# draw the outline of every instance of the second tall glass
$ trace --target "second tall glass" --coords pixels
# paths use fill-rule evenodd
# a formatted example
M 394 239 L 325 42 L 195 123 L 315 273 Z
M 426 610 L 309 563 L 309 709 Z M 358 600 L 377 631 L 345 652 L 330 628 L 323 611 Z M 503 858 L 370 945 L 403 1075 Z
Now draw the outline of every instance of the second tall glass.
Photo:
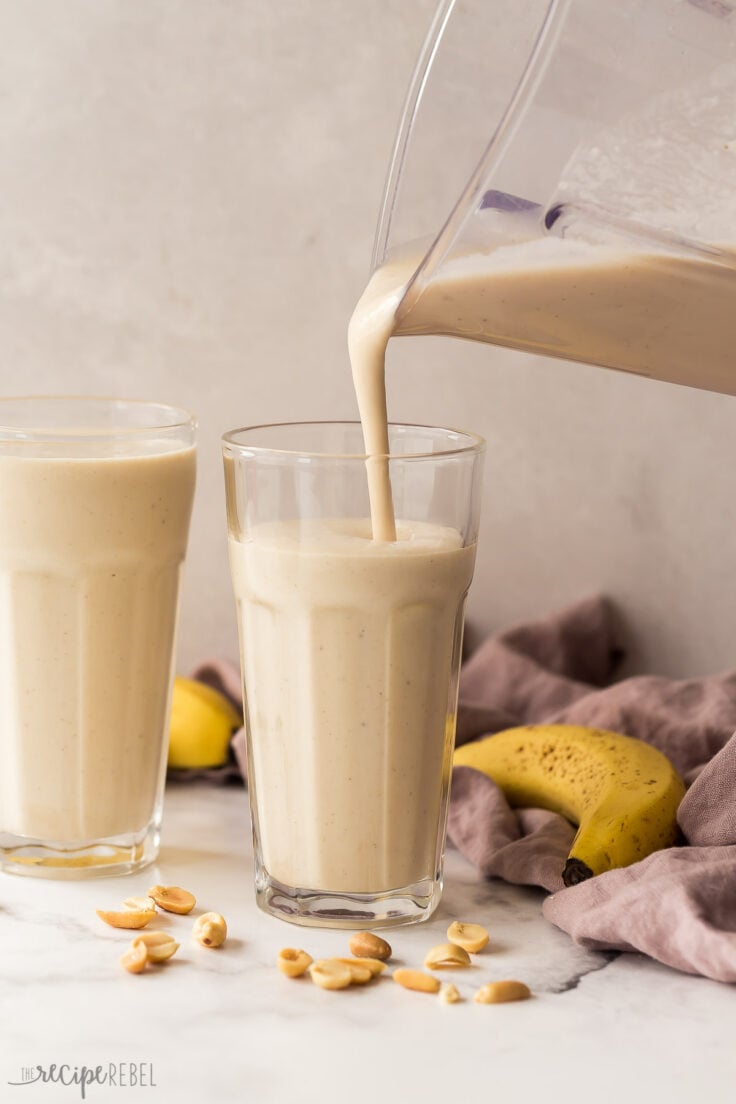
M 195 479 L 195 421 L 188 413 L 162 404 L 93 398 L 56 397 L 0 400 L 0 869 L 49 877 L 125 873 L 151 862 L 158 852 L 180 575 L 185 554 Z
M 451 430 L 395 425 L 390 427 L 390 470 L 397 521 L 397 542 L 373 542 L 360 424 L 309 423 L 258 427 L 228 433 L 224 441 L 231 566 L 238 613 L 246 709 L 249 784 L 255 847 L 257 900 L 262 909 L 297 923 L 349 927 L 398 924 L 427 918 L 439 902 L 465 599 L 474 569 L 483 445 L 479 438 Z

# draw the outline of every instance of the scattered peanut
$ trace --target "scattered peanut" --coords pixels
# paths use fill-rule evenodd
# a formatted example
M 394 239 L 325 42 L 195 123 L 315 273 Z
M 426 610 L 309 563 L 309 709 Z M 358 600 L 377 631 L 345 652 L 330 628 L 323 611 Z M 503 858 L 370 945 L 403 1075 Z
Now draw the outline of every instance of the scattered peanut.
M 277 958 L 277 965 L 280 971 L 288 977 L 293 978 L 301 977 L 312 963 L 312 957 L 305 951 L 292 948 L 285 948 L 280 951 Z
M 146 948 L 148 962 L 159 963 L 167 960 L 175 954 L 180 946 L 168 932 L 158 931 L 145 931 L 135 938 L 132 945 L 143 944 Z
M 134 974 L 138 974 L 143 972 L 147 964 L 148 958 L 146 946 L 139 940 L 135 940 L 131 946 L 121 958 L 120 963 L 127 971 Z
M 189 892 L 176 886 L 163 886 L 157 885 L 148 890 L 148 896 L 162 909 L 168 912 L 183 915 L 190 913 L 196 904 L 196 898 Z
M 368 958 L 386 961 L 391 957 L 392 949 L 389 943 L 380 937 L 369 931 L 362 931 L 354 934 L 349 941 L 349 949 L 354 956 L 361 958 Z
M 365 984 L 371 981 L 374 975 L 370 969 L 362 964 L 356 959 L 333 959 L 342 965 L 346 966 L 350 973 L 351 981 L 352 984 Z
M 227 925 L 223 916 L 215 912 L 206 912 L 196 919 L 193 928 L 193 936 L 203 947 L 218 948 L 225 942 L 227 935 Z
M 116 928 L 129 929 L 140 929 L 146 926 L 156 915 L 156 910 L 154 909 L 117 911 L 96 910 L 98 917 L 111 926 Z
M 440 988 L 440 983 L 438 979 L 433 976 L 416 969 L 404 968 L 398 968 L 392 975 L 394 980 L 404 988 L 422 992 L 433 993 L 437 993 Z
M 154 901 L 151 897 L 145 896 L 139 896 L 137 897 L 129 897 L 123 901 L 125 909 L 136 911 L 146 911 L 155 910 L 156 906 Z
M 477 992 L 474 998 L 475 1002 L 487 1004 L 500 1003 L 529 999 L 531 995 L 529 988 L 523 983 L 513 980 L 504 980 L 483 985 Z
M 334 990 L 347 988 L 351 984 L 352 978 L 351 972 L 345 964 L 332 959 L 318 961 L 309 966 L 309 971 L 312 981 L 323 989 Z
M 470 958 L 466 950 L 454 943 L 445 943 L 437 946 L 428 952 L 424 961 L 424 966 L 429 969 L 462 968 L 470 966 Z
M 440 988 L 438 995 L 439 1001 L 444 1004 L 453 1004 L 461 1001 L 462 998 L 456 986 L 451 983 L 443 983 Z
M 449 941 L 461 947 L 472 955 L 480 951 L 489 943 L 489 932 L 479 924 L 454 921 L 447 930 L 447 937 Z
M 386 968 L 385 962 L 372 958 L 357 957 L 351 958 L 338 958 L 335 960 L 341 962 L 351 967 L 358 966 L 366 968 L 370 971 L 371 977 L 375 977 L 381 974 Z

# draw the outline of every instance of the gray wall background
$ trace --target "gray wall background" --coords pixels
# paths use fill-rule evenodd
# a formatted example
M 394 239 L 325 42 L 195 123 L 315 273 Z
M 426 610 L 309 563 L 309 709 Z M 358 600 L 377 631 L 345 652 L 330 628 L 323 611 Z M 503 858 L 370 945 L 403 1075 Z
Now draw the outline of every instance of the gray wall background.
M 195 410 L 200 420 L 200 474 L 179 633 L 182 671 L 204 656 L 238 654 L 226 556 L 219 435 L 225 428 L 271 420 L 355 416 L 346 350 L 346 323 L 365 282 L 380 194 L 403 94 L 435 1 L 224 0 L 0 0 L 0 393 L 108 393 L 165 400 Z M 630 648 L 629 668 L 684 675 L 733 666 L 736 656 L 735 525 L 736 401 L 605 372 L 442 339 L 411 339 L 393 343 L 389 369 L 390 413 L 395 419 L 440 422 L 476 430 L 488 439 L 484 517 L 470 616 L 476 634 L 540 613 L 598 589 L 614 598 Z

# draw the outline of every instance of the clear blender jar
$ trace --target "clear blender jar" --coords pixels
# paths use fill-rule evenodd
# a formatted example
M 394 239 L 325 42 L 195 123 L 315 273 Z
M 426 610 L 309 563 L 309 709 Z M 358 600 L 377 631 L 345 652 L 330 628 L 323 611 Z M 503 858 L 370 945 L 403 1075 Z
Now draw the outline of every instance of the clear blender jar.
M 393 153 L 375 241 L 373 268 L 395 267 L 399 286 L 395 334 L 442 333 L 610 367 L 714 391 L 736 394 L 736 322 L 736 65 L 736 6 L 723 0 L 503 0 L 442 0 L 412 78 Z

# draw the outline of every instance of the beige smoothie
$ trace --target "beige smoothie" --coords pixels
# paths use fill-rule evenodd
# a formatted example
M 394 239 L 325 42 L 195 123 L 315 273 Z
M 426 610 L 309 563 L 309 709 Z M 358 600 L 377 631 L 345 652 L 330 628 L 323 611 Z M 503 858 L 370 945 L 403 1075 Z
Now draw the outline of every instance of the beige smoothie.
M 435 880 L 443 841 L 442 800 L 448 786 L 457 694 L 456 680 L 465 596 L 472 577 L 475 547 L 464 547 L 458 530 L 426 523 L 398 521 L 396 542 L 374 542 L 369 518 L 350 520 L 284 521 L 254 527 L 247 541 L 230 540 L 230 557 L 240 625 L 242 662 L 252 736 L 251 785 L 255 785 L 262 860 L 271 877 L 285 884 L 330 892 L 378 893 Z
M 0 727 L 3 761 L 0 776 L 0 835 L 67 843 L 94 841 L 144 830 L 159 799 L 165 760 L 165 736 L 180 573 L 185 552 L 195 475 L 195 451 L 164 440 L 130 448 L 125 441 L 92 447 L 80 444 L 57 447 L 0 442 L 0 699 Z
M 736 270 L 725 252 L 721 261 L 671 253 L 634 252 L 612 247 L 546 238 L 515 242 L 484 253 L 471 253 L 446 262 L 408 309 L 402 302 L 404 292 L 421 259 L 416 255 L 386 264 L 374 273 L 350 320 L 349 343 L 354 383 L 365 436 L 374 534 L 380 540 L 393 540 L 391 495 L 388 475 L 385 382 L 385 353 L 390 337 L 402 335 L 449 335 L 602 365 L 656 379 L 736 395 L 734 296 Z
M 552 239 L 541 239 L 500 248 L 489 254 L 473 254 L 450 261 L 409 310 L 401 313 L 392 330 L 397 334 L 443 334 L 494 343 L 532 352 L 597 364 L 656 379 L 736 395 L 736 377 L 734 304 L 736 281 L 736 257 L 725 252 L 711 261 L 694 255 L 628 251 L 618 248 Z M 384 272 L 379 281 L 404 284 L 410 275 L 405 264 Z

